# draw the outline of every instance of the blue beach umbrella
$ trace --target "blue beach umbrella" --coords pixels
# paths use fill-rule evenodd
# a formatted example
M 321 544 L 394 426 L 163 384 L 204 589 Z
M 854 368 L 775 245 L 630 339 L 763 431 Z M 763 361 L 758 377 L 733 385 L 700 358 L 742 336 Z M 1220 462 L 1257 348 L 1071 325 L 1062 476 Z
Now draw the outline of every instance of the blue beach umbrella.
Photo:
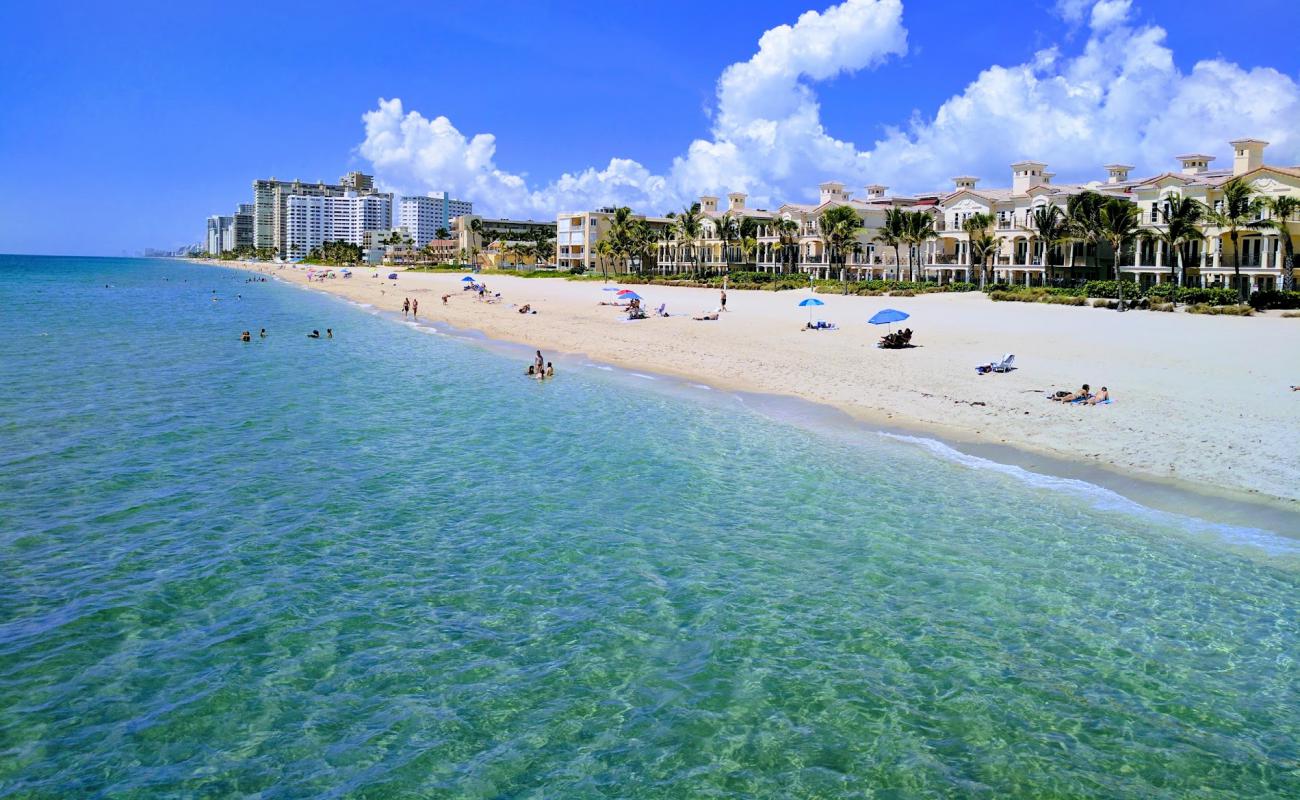
M 809 307 L 809 321 L 811 324 L 812 307 L 819 306 L 823 306 L 824 302 L 816 298 L 807 298 L 798 303 L 798 307 Z
M 387 276 L 389 280 L 396 280 L 397 278 L 397 274 L 395 273 L 391 273 Z
M 602 291 L 609 292 L 616 292 L 620 291 L 618 287 L 613 286 L 602 287 Z
M 893 309 L 885 309 L 878 312 L 868 320 L 869 324 L 877 325 L 882 324 L 890 324 L 894 322 L 900 322 L 909 318 L 909 314 Z
M 474 282 L 475 279 L 471 276 L 465 276 L 460 280 L 463 282 Z
M 639 295 L 634 292 L 628 292 L 621 295 L 621 299 L 629 301 L 634 300 L 640 300 L 642 299 Z

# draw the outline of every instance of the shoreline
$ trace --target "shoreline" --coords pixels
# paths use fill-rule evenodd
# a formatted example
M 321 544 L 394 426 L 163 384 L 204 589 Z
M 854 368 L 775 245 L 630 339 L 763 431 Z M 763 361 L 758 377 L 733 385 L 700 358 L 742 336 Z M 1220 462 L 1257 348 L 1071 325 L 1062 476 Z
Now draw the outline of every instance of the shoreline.
M 1281 534 L 1300 529 L 1300 502 L 1297 497 L 1274 494 L 1252 487 L 1186 479 L 1095 457 L 1080 457 L 1060 447 L 1046 446 L 1027 437 L 1008 436 L 1005 430 L 989 432 L 912 415 L 901 409 L 841 403 L 790 386 L 774 390 L 734 374 L 698 368 L 701 363 L 649 363 L 610 347 L 592 347 L 554 330 L 530 330 L 530 336 L 513 335 L 506 325 L 484 325 L 492 312 L 503 322 L 536 322 L 539 317 L 503 316 L 507 307 L 481 304 L 460 296 L 459 273 L 402 273 L 405 282 L 378 281 L 360 274 L 346 282 L 339 278 L 324 284 L 308 284 L 304 270 L 273 264 L 206 260 L 199 263 L 253 272 L 341 298 L 385 316 L 398 314 L 372 296 L 376 292 L 395 306 L 400 296 L 411 295 L 422 300 L 422 325 L 445 326 L 454 334 L 475 333 L 491 346 L 548 350 L 564 354 L 565 361 L 585 360 L 608 365 L 627 373 L 650 372 L 684 384 L 698 383 L 714 389 L 760 399 L 760 404 L 806 404 L 812 416 L 840 415 L 839 428 L 850 423 L 854 428 L 904 439 L 930 439 L 961 454 L 1055 478 L 1082 481 L 1158 511 L 1231 525 L 1261 526 Z M 561 294 L 585 294 L 587 305 L 595 306 L 601 283 L 497 277 L 488 272 L 479 276 L 512 301 L 530 302 L 550 319 L 556 315 L 547 285 L 564 283 Z M 776 293 L 735 291 L 728 294 L 747 302 L 755 293 L 765 299 L 798 300 L 799 292 Z M 440 312 L 449 308 L 438 301 L 437 291 L 453 293 L 452 306 L 471 307 L 474 317 Z M 683 293 L 712 294 L 711 290 L 645 287 L 645 292 L 674 298 Z M 1064 408 L 1042 401 L 1052 412 L 1104 414 L 1118 408 Z M 901 298 L 893 302 L 908 305 L 913 313 L 943 296 L 931 295 L 918 302 Z M 872 300 L 889 302 L 889 298 L 829 297 L 826 302 Z M 729 313 L 722 323 L 690 323 L 700 330 L 732 322 Z M 1083 310 L 1060 306 L 1045 306 L 1051 312 Z M 656 324 L 657 320 L 626 324 L 630 328 Z M 1296 478 L 1300 473 L 1282 464 L 1282 472 Z M 992 382 L 1007 377 L 1000 375 L 982 378 Z M 823 337 L 831 334 L 807 333 L 805 337 Z M 986 302 L 985 310 L 1003 311 Z

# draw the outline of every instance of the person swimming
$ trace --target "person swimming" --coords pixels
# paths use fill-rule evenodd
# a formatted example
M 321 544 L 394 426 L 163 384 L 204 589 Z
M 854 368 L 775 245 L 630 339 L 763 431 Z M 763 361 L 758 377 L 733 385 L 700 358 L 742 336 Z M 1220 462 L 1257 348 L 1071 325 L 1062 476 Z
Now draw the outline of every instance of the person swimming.
M 263 329 L 260 329 L 259 338 L 266 338 L 268 334 L 265 328 L 261 328 Z
M 551 362 L 547 362 L 545 376 L 547 378 L 554 378 L 554 370 L 553 366 Z
M 332 329 L 333 328 L 327 328 L 326 337 L 327 338 L 331 339 L 333 338 Z
M 251 342 L 251 336 L 250 331 L 246 330 L 242 332 L 241 341 L 246 342 Z
M 314 338 L 319 339 L 322 337 L 321 336 L 318 330 L 314 329 L 311 333 L 307 335 L 309 339 L 310 338 Z

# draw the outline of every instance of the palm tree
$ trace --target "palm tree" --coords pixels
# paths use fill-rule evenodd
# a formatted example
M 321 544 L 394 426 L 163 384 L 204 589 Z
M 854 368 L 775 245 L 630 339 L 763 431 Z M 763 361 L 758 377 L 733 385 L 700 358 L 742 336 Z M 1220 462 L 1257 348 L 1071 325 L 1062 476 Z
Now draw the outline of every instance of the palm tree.
M 721 262 L 724 266 L 730 262 L 728 251 L 730 244 L 738 238 L 737 224 L 735 219 L 731 216 L 730 212 L 725 212 L 713 221 L 714 229 L 714 236 L 721 242 Z
M 545 232 L 539 231 L 535 236 L 533 243 L 533 253 L 536 260 L 539 264 L 549 264 L 555 252 L 555 240 L 547 236 Z
M 844 294 L 847 294 L 847 272 L 845 266 L 848 254 L 856 243 L 857 232 L 862 226 L 862 219 L 854 209 L 846 205 L 832 206 L 822 213 L 819 219 L 822 239 L 826 247 L 829 265 L 833 267 L 835 263 L 839 263 Z
M 615 254 L 615 249 L 608 236 L 601 238 L 597 243 L 595 249 L 596 254 L 600 257 L 602 269 L 602 274 L 607 281 L 609 277 L 608 270 L 608 261 Z
M 446 239 L 450 238 L 450 233 L 447 228 L 443 227 L 438 227 L 435 232 L 435 238 L 440 239 Z
M 471 267 L 477 266 L 477 250 L 481 243 L 481 238 L 483 234 L 483 227 L 481 218 L 476 217 L 470 220 L 469 229 L 471 234 L 469 244 L 469 259 L 471 263 Z
M 1253 196 L 1253 188 L 1238 177 L 1234 177 L 1221 186 L 1223 196 L 1219 205 L 1208 213 L 1208 219 L 1222 230 L 1227 230 L 1233 251 L 1234 281 L 1243 300 L 1247 298 L 1240 276 L 1240 260 L 1239 243 L 1240 229 L 1249 225 L 1258 207 L 1258 202 Z
M 1085 191 L 1077 195 L 1072 196 L 1067 200 L 1066 217 L 1066 234 L 1070 240 L 1083 243 L 1085 248 L 1084 252 L 1085 268 L 1087 265 L 1088 251 L 1090 245 L 1096 258 L 1096 245 L 1101 240 L 1100 227 L 1100 210 L 1106 198 L 1094 191 Z
M 930 213 L 923 211 L 908 212 L 906 217 L 905 240 L 909 245 L 909 268 L 910 278 L 914 283 L 917 279 L 917 266 L 920 260 L 920 248 L 923 243 L 939 237 L 934 228 L 934 218 Z
M 979 258 L 980 268 L 980 278 L 979 282 L 981 291 L 985 289 L 987 283 L 988 263 L 988 257 L 995 254 L 1000 247 L 1000 240 L 991 232 L 994 222 L 993 215 L 986 213 L 975 213 L 962 221 L 962 228 L 968 235 L 971 256 Z
M 700 204 L 697 202 L 692 204 L 677 215 L 675 222 L 675 229 L 676 237 L 680 247 L 683 242 L 693 246 L 697 245 L 702 233 L 702 228 L 700 212 Z M 697 250 L 692 253 L 692 274 L 696 273 L 698 265 Z
M 1034 231 L 1036 236 L 1042 243 L 1042 265 L 1044 272 L 1044 281 L 1048 278 L 1050 269 L 1051 249 L 1060 242 L 1064 234 L 1064 228 L 1063 215 L 1059 207 L 1049 204 L 1035 209 L 1030 219 L 1030 226 Z
M 1124 311 L 1124 304 L 1121 265 L 1123 246 L 1126 240 L 1134 237 L 1138 233 L 1139 211 L 1136 205 L 1126 199 L 1115 197 L 1107 199 L 1099 211 L 1099 236 L 1109 243 L 1114 254 L 1114 274 L 1117 286 L 1119 305 L 1119 311 Z
M 1180 196 L 1174 196 L 1169 198 L 1160 212 L 1164 225 L 1164 229 L 1147 229 L 1142 232 L 1162 243 L 1170 254 L 1171 261 L 1170 266 L 1172 282 L 1179 287 L 1185 284 L 1185 270 L 1184 257 L 1187 244 L 1204 238 L 1198 226 L 1206 211 L 1205 206 L 1196 200 Z
M 895 249 L 895 270 L 901 270 L 901 255 L 900 248 L 904 241 L 906 230 L 906 212 L 900 208 L 888 208 L 885 213 L 884 225 L 876 235 L 875 240 L 885 246 Z
M 781 275 L 785 273 L 785 267 L 788 263 L 793 261 L 798 249 L 800 230 L 799 222 L 789 219 L 783 218 L 773 223 L 779 244 L 780 252 Z M 774 290 L 777 283 L 774 281 Z
M 1262 205 L 1269 213 L 1265 219 L 1249 224 L 1251 228 L 1276 230 L 1280 236 L 1283 248 L 1284 260 L 1281 290 L 1290 292 L 1294 290 L 1294 247 L 1287 223 L 1300 212 L 1300 198 L 1288 194 L 1262 199 Z

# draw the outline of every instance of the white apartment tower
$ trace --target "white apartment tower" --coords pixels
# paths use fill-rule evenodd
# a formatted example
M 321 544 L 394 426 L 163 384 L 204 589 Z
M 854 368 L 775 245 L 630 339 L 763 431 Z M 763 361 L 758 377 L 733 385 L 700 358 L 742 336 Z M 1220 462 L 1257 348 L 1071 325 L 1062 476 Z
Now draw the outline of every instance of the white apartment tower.
M 421 246 L 436 238 L 436 231 L 440 228 L 445 228 L 450 231 L 452 218 L 473 214 L 472 202 L 467 201 L 451 199 L 447 192 L 431 192 L 424 196 L 406 196 L 399 199 L 397 225 L 407 229 L 417 246 Z
M 294 195 L 287 197 L 284 257 L 292 259 L 305 258 L 312 249 L 330 241 L 344 241 L 364 247 L 367 231 L 389 230 L 392 226 L 392 196 L 388 194 L 373 194 L 359 195 L 350 189 L 342 196 Z

